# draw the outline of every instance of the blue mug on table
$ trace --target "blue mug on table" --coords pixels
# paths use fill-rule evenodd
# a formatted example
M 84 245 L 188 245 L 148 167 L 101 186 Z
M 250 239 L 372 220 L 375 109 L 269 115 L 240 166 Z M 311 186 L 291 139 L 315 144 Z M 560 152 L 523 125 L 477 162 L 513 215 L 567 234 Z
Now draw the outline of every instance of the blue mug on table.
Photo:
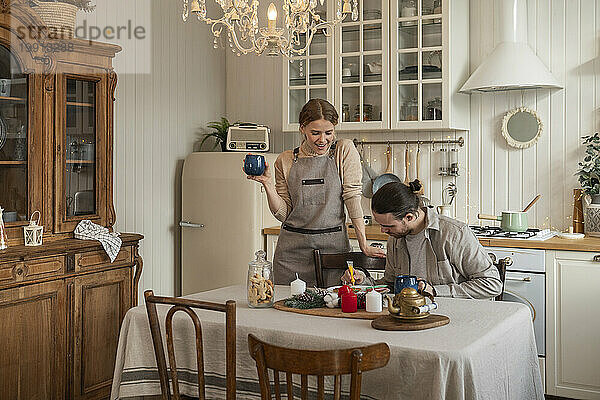
M 395 279 L 394 292 L 396 294 L 400 293 L 402 289 L 409 287 L 418 290 L 418 284 L 420 281 L 426 283 L 426 281 L 422 279 L 418 279 L 416 276 L 410 275 L 397 275 Z
M 247 154 L 244 161 L 244 172 L 248 175 L 255 176 L 259 176 L 263 174 L 265 169 L 265 159 L 263 155 Z

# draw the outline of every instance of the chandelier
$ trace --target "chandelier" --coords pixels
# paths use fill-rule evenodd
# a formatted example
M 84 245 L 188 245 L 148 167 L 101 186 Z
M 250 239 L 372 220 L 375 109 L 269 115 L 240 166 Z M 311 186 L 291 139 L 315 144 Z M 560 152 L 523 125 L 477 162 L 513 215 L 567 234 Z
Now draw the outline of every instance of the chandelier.
M 323 6 L 325 0 L 287 0 L 283 0 L 284 29 L 276 27 L 277 9 L 274 3 L 270 3 L 267 13 L 267 27 L 259 27 L 258 10 L 259 0 L 214 0 L 221 8 L 223 15 L 217 19 L 207 17 L 206 0 L 183 0 L 183 10 L 182 17 L 185 23 L 191 14 L 196 15 L 197 19 L 210 25 L 214 40 L 214 47 L 217 48 L 223 33 L 227 34 L 229 45 L 233 52 L 239 56 L 243 54 L 255 53 L 259 55 L 265 52 L 269 56 L 276 56 L 280 54 L 288 58 L 305 54 L 316 32 L 322 33 L 326 36 L 331 36 L 333 27 L 344 19 L 348 14 L 352 14 L 352 21 L 358 20 L 358 0 L 343 0 L 330 0 L 337 1 L 336 14 L 334 20 L 326 21 L 317 11 L 317 1 Z

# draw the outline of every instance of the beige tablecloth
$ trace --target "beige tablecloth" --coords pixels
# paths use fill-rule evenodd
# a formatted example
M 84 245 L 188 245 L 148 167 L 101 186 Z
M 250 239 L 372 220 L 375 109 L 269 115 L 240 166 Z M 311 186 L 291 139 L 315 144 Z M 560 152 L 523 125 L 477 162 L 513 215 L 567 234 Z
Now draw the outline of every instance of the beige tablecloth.
M 379 331 L 371 328 L 369 320 L 341 319 L 304 315 L 271 309 L 251 309 L 247 306 L 245 286 L 232 286 L 189 296 L 190 298 L 220 302 L 233 298 L 237 303 L 237 399 L 260 399 L 255 364 L 248 353 L 247 336 L 250 332 L 266 341 L 280 345 L 299 348 L 322 349 L 343 348 L 381 342 L 386 342 L 391 348 L 391 360 L 385 368 L 363 373 L 362 398 L 371 399 L 544 399 L 531 316 L 527 307 L 517 303 L 445 298 L 437 298 L 439 308 L 436 313 L 450 316 L 450 325 L 422 331 Z M 111 399 L 126 398 L 160 393 L 160 389 L 145 306 L 141 305 L 128 311 L 121 329 Z M 224 314 L 207 311 L 199 311 L 204 333 L 207 398 L 224 398 L 224 374 L 225 368 L 224 341 Z M 194 337 L 190 318 L 180 313 L 175 319 L 177 363 L 183 368 L 179 379 L 191 383 L 182 385 L 182 393 L 196 396 L 195 379 Z M 289 288 L 277 286 L 276 299 L 289 297 Z M 159 307 L 159 317 L 163 323 L 166 308 Z

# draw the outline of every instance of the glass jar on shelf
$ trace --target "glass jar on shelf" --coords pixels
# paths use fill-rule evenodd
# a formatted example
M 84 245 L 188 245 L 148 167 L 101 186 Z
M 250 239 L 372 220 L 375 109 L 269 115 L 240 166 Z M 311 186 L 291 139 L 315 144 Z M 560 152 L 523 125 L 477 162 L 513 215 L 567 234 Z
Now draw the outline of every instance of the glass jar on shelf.
M 363 107 L 363 121 L 371 121 L 373 118 L 373 105 L 371 104 L 364 104 Z
M 401 120 L 406 121 L 418 121 L 418 98 L 411 98 L 404 101 L 400 107 L 400 116 Z
M 345 122 L 349 122 L 350 120 L 350 109 L 349 104 L 345 103 L 343 104 L 342 105 L 342 121 Z
M 272 263 L 266 260 L 266 252 L 262 250 L 258 250 L 255 254 L 256 258 L 249 263 L 247 284 L 248 302 L 249 307 L 254 308 L 261 308 L 272 307 L 274 302 L 274 289 L 273 268 Z
M 442 118 L 442 101 L 440 97 L 436 97 L 428 101 L 426 109 L 427 109 L 427 113 L 426 118 L 428 120 L 441 120 Z
M 403 0 L 401 4 L 400 10 L 402 18 L 413 17 L 417 16 L 417 9 L 416 4 L 414 0 Z M 404 26 L 415 25 L 418 23 L 415 21 L 404 21 L 402 24 Z

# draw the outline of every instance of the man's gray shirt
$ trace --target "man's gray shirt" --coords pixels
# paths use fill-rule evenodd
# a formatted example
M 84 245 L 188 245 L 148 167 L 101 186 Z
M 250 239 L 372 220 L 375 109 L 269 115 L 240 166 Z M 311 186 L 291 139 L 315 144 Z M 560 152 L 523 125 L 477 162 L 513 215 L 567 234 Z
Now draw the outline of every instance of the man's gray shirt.
M 497 268 L 493 264 L 485 249 L 481 245 L 469 227 L 465 223 L 438 214 L 431 208 L 426 208 L 425 244 L 422 248 L 425 254 L 417 258 L 425 260 L 427 274 L 424 278 L 434 286 L 438 296 L 470 298 L 493 298 L 501 293 L 502 285 Z M 397 275 L 414 273 L 415 268 L 410 268 L 410 258 L 405 238 L 396 238 L 389 236 L 387 243 L 387 259 L 384 277 L 376 283 L 393 284 Z

